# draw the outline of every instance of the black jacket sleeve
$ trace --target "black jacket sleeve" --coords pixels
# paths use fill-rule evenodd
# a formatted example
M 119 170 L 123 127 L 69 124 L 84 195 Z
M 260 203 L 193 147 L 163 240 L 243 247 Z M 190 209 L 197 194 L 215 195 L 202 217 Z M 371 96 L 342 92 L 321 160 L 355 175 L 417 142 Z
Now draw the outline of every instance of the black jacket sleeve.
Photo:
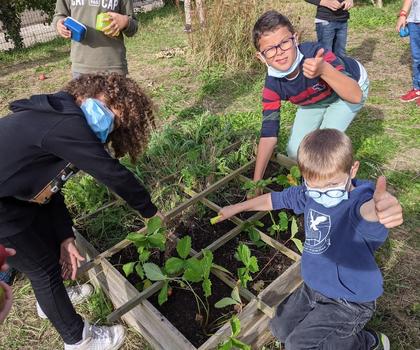
M 320 6 L 318 5 L 320 5 L 320 1 L 322 0 L 305 0 L 305 1 L 314 5 Z
M 44 136 L 41 146 L 44 150 L 75 165 L 79 169 L 84 171 L 89 174 L 108 187 L 127 202 L 132 208 L 136 210 L 144 217 L 148 218 L 156 215 L 157 209 L 151 201 L 149 193 L 129 170 L 120 164 L 118 160 L 113 158 L 105 151 L 104 147 L 89 128 L 87 125 L 81 124 L 79 115 L 74 117 L 67 118 L 59 123 Z

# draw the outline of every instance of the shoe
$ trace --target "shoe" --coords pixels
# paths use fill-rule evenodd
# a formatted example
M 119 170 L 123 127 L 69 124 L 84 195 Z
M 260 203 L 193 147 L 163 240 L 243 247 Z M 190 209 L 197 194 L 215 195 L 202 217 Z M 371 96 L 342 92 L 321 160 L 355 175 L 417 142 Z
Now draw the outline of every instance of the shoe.
M 390 343 L 388 338 L 385 334 L 372 330 L 368 330 L 369 334 L 370 332 L 374 337 L 376 342 L 374 346 L 370 348 L 372 349 L 370 350 L 390 350 Z
M 94 289 L 92 285 L 88 283 L 85 283 L 85 284 L 68 287 L 67 286 L 66 290 L 73 305 L 77 305 L 83 302 L 84 301 L 93 294 Z M 38 316 L 42 319 L 47 319 L 47 317 L 41 308 L 38 302 L 37 301 L 36 305 Z
M 404 102 L 408 102 L 413 101 L 419 98 L 420 98 L 420 89 L 413 89 L 409 91 L 404 95 L 400 97 L 400 101 Z
M 83 331 L 82 340 L 75 344 L 64 344 L 64 350 L 116 350 L 120 348 L 123 344 L 125 339 L 125 330 L 122 325 L 106 326 L 102 326 L 90 325 L 86 320 Z

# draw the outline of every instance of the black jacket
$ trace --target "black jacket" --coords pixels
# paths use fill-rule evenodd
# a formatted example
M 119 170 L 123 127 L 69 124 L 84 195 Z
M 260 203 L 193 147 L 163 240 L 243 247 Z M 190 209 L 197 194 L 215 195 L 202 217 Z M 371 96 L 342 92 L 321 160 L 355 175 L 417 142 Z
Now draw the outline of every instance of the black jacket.
M 103 145 L 89 127 L 80 108 L 76 105 L 73 97 L 64 92 L 49 95 L 38 95 L 11 103 L 10 108 L 13 113 L 0 119 L 0 237 L 6 237 L 19 233 L 30 225 L 41 205 L 24 201 L 33 197 L 69 163 L 86 172 L 107 186 L 145 217 L 152 217 L 157 210 L 151 201 L 149 194 L 132 173 L 106 152 Z M 72 235 L 71 222 L 61 194 L 56 194 L 48 205 L 52 211 L 51 219 L 57 228 L 57 234 L 64 238 Z
M 348 10 L 344 10 L 341 8 L 336 11 L 334 11 L 326 7 L 322 6 L 320 6 L 320 0 L 304 0 L 307 2 L 312 4 L 317 5 L 317 7 L 316 18 L 319 19 L 329 21 L 333 21 L 344 22 L 348 20 L 350 16 L 349 17 L 349 12 Z M 345 0 L 338 0 L 339 2 L 343 2 Z

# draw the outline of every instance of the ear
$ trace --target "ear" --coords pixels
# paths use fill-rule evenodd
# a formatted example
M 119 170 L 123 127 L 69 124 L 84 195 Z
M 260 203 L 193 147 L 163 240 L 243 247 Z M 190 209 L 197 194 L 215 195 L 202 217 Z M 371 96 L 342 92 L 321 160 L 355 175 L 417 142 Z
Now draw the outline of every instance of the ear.
M 355 161 L 351 169 L 350 173 L 351 179 L 354 179 L 359 169 L 360 163 L 359 161 Z
M 261 52 L 257 51 L 256 54 L 256 58 L 265 65 L 267 64 L 265 57 L 263 56 Z
M 300 45 L 299 44 L 299 41 L 300 37 L 299 33 L 296 32 L 293 34 L 296 46 Z

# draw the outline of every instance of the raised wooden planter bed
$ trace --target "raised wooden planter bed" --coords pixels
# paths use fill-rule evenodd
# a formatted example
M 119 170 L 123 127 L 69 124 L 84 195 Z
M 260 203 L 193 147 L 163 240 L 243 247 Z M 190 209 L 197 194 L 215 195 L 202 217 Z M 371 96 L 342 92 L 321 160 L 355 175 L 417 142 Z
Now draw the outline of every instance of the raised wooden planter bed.
M 230 336 L 230 327 L 228 322 L 223 325 L 211 336 L 204 340 L 188 339 L 163 315 L 165 308 L 158 307 L 155 301 L 157 295 L 162 286 L 162 282 L 156 282 L 150 287 L 140 292 L 107 260 L 131 245 L 130 241 L 124 240 L 104 252 L 99 252 L 82 236 L 76 232 L 78 246 L 89 262 L 81 268 L 80 273 L 88 273 L 90 279 L 105 292 L 115 306 L 115 311 L 108 316 L 109 322 L 120 318 L 143 335 L 153 348 L 164 350 L 213 349 Z M 265 233 L 260 232 L 261 239 L 268 245 L 267 254 L 272 254 L 273 261 L 280 264 L 284 267 L 283 272 L 277 278 L 273 279 L 273 273 L 267 273 L 267 279 L 272 280 L 260 293 L 241 288 L 240 293 L 243 300 L 247 303 L 238 317 L 241 322 L 241 332 L 238 338 L 256 349 L 261 349 L 262 345 L 270 339 L 268 324 L 275 311 L 276 306 L 280 303 L 301 284 L 300 271 L 300 255 Z M 186 195 L 191 196 L 185 202 L 167 213 L 168 221 L 173 222 L 188 208 L 199 202 L 214 212 L 219 211 L 219 206 L 206 198 L 210 195 L 216 193 L 230 181 L 241 178 L 254 164 L 254 160 L 215 183 L 201 193 L 196 193 L 189 189 L 184 189 Z M 216 260 L 233 253 L 229 253 L 235 245 L 235 239 L 239 241 L 244 222 L 262 218 L 268 213 L 258 212 L 247 218 L 232 217 L 231 221 L 233 225 L 226 228 L 227 232 L 211 241 L 206 249 L 212 250 Z M 236 283 L 231 276 L 213 268 L 212 275 L 213 284 L 221 290 L 231 290 Z M 276 160 L 281 165 L 288 168 L 294 163 L 289 159 L 281 158 Z M 202 254 L 192 249 L 191 255 L 198 257 Z M 233 266 L 223 265 L 227 268 L 233 268 L 233 273 L 237 269 Z M 178 316 L 171 314 L 171 318 Z M 177 240 L 176 235 L 172 239 Z

